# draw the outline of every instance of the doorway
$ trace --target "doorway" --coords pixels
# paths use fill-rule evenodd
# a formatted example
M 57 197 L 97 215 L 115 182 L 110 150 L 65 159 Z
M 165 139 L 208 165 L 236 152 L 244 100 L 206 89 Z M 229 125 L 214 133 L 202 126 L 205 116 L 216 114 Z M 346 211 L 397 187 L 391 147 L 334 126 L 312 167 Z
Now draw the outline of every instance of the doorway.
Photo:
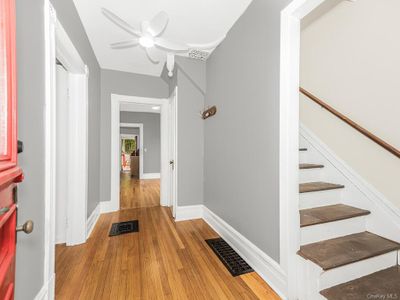
M 143 105 L 138 106 L 136 105 L 122 104 L 120 110 L 120 120 L 125 123 L 120 123 L 120 143 L 121 147 L 120 156 L 120 210 L 127 209 L 151 207 L 160 206 L 160 183 L 161 137 L 160 112 L 153 112 L 151 106 Z M 131 122 L 139 121 L 143 123 L 131 123 Z M 150 169 L 153 173 L 148 173 Z
M 125 134 L 121 134 L 120 144 L 121 146 L 121 172 L 130 173 L 133 175 L 131 176 L 139 178 L 139 165 L 138 161 L 130 158 L 135 157 L 139 158 L 139 154 L 138 147 L 139 136 L 137 135 Z
M 109 212 L 127 208 L 133 208 L 158 205 L 172 207 L 175 203 L 171 189 L 171 176 L 177 173 L 177 155 L 171 152 L 176 148 L 171 148 L 171 132 L 177 129 L 171 127 L 171 118 L 176 120 L 177 114 L 171 117 L 171 99 L 158 99 L 118 95 L 112 94 L 111 99 L 111 200 L 102 210 Z M 131 164 L 135 159 L 139 164 L 139 178 L 133 174 L 126 175 L 127 172 L 121 172 L 121 127 L 125 130 L 132 128 L 139 128 L 139 134 L 125 131 L 123 133 L 138 135 L 137 152 L 130 159 Z M 140 119 L 138 113 L 148 117 L 158 118 L 158 123 L 152 124 L 146 124 L 146 119 Z M 158 130 L 159 139 L 154 139 L 151 132 L 155 130 L 156 126 Z M 120 198 L 130 199 L 123 204 Z M 171 162 L 174 161 L 175 167 Z

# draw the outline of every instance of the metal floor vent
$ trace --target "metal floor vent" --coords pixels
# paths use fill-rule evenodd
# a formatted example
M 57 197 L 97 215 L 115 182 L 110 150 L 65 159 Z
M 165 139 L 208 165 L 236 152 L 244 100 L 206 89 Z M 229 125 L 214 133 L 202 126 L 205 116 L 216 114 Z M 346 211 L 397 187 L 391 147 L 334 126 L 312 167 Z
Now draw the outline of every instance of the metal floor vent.
M 138 220 L 133 220 L 131 221 L 121 222 L 117 223 L 113 223 L 110 231 L 109 236 L 114 236 L 129 233 L 134 232 L 138 232 L 139 230 L 139 224 Z
M 233 276 L 237 276 L 245 274 L 254 271 L 236 252 L 236 251 L 232 249 L 226 241 L 221 238 L 216 238 L 214 239 L 210 239 L 206 240 L 207 243 Z

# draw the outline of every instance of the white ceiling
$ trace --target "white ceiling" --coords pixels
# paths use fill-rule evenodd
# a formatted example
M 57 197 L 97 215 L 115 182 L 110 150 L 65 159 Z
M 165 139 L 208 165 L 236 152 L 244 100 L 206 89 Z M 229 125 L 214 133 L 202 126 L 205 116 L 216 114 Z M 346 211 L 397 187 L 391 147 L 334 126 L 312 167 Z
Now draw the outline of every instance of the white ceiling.
M 103 16 L 101 11 L 102 7 L 109 9 L 133 26 L 140 29 L 140 21 L 149 20 L 163 9 L 169 16 L 169 24 L 161 37 L 178 42 L 197 44 L 213 42 L 225 35 L 249 5 L 252 0 L 201 0 L 197 1 L 191 0 L 112 0 L 73 0 L 80 16 L 101 68 L 158 76 L 161 74 L 164 63 L 154 64 L 149 61 L 143 49 L 139 46 L 134 48 L 114 50 L 109 47 L 110 43 L 132 38 L 129 34 L 120 29 Z
M 156 113 L 160 114 L 160 110 L 155 110 L 152 108 L 157 106 L 158 105 L 141 104 L 124 102 L 120 104 L 120 111 L 137 112 L 141 112 Z

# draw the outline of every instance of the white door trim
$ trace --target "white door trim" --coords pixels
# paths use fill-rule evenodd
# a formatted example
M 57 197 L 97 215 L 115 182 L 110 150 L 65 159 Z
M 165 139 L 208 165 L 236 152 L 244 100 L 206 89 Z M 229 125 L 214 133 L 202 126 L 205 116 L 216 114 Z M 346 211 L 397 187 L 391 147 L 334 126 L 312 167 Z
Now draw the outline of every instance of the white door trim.
M 49 0 L 45 0 L 44 4 L 45 58 L 45 121 L 45 212 L 44 241 L 44 280 L 42 289 L 50 300 L 55 298 L 55 183 L 55 176 L 56 172 L 55 168 L 56 162 L 55 150 L 56 146 L 55 128 L 56 120 L 55 121 L 56 108 L 55 104 L 56 94 L 55 88 L 56 84 L 56 70 L 55 61 L 56 57 L 55 40 L 55 29 L 57 21 L 56 13 Z
M 120 107 L 121 103 L 131 103 L 157 105 L 161 107 L 160 123 L 161 139 L 161 165 L 160 200 L 160 204 L 163 206 L 169 206 L 169 188 L 168 184 L 169 180 L 168 139 L 168 131 L 169 127 L 168 120 L 168 100 L 166 99 L 141 97 L 113 94 L 111 96 L 111 155 L 110 159 L 111 167 L 111 190 L 110 201 L 105 201 L 101 203 L 101 213 L 118 211 L 120 206 L 119 195 L 120 197 L 119 170 L 119 147 L 118 149 L 120 132 Z M 143 138 L 141 138 L 139 143 L 143 143 Z
M 298 276 L 301 272 L 296 253 L 300 246 L 299 194 L 298 192 L 299 176 L 298 164 L 299 160 L 299 77 L 300 55 L 300 20 L 326 0 L 293 0 L 281 13 L 280 77 L 280 262 L 282 269 L 286 272 L 288 285 L 287 290 L 288 299 L 295 299 L 302 287 L 298 283 L 300 282 Z
M 120 138 L 123 139 L 134 139 L 139 135 L 131 134 L 120 134 Z
M 177 216 L 178 200 L 178 147 L 178 94 L 178 87 L 176 87 L 170 98 L 169 109 L 169 114 L 168 123 L 170 124 L 169 133 L 169 153 L 168 159 L 174 161 L 174 171 L 170 177 L 168 184 L 170 188 L 169 191 L 171 197 L 169 205 L 172 206 L 172 214 L 175 220 Z M 169 183 L 173 179 L 173 186 Z M 173 150 L 171 149 L 171 143 L 173 143 Z
M 73 172 L 73 181 L 69 183 L 72 192 L 69 196 L 67 217 L 70 229 L 67 229 L 67 244 L 78 244 L 86 241 L 87 178 L 88 170 L 87 161 L 88 135 L 87 131 L 88 123 L 88 69 L 57 18 L 56 13 L 49 0 L 45 0 L 44 5 L 45 58 L 45 169 L 45 205 L 44 246 L 45 250 L 44 267 L 44 285 L 48 299 L 54 299 L 55 257 L 55 193 L 56 183 L 55 178 L 56 170 L 56 62 L 57 57 L 71 74 L 69 79 L 71 83 L 69 86 L 73 105 L 69 108 L 75 113 L 74 120 L 69 120 L 74 126 L 69 129 L 71 133 L 70 139 L 71 162 L 69 171 Z
M 120 123 L 120 129 L 121 127 L 128 128 L 139 128 L 139 179 L 143 179 L 144 177 L 144 167 L 143 162 L 144 164 L 143 157 L 143 145 L 144 135 L 143 124 L 141 123 Z M 118 178 L 118 188 L 119 186 L 119 176 Z M 112 155 L 112 159 L 114 159 L 113 153 Z M 125 134 L 120 134 L 121 137 Z M 119 164 L 120 166 L 120 162 L 119 160 Z

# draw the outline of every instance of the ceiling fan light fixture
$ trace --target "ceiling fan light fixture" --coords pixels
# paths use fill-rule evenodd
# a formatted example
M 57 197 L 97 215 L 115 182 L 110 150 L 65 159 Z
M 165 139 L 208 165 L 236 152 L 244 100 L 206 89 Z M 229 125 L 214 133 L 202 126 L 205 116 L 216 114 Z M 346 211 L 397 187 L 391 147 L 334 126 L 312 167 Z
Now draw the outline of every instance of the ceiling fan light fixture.
M 139 44 L 144 47 L 147 48 L 148 48 L 154 47 L 154 39 L 151 37 L 147 36 L 143 36 L 139 38 Z

